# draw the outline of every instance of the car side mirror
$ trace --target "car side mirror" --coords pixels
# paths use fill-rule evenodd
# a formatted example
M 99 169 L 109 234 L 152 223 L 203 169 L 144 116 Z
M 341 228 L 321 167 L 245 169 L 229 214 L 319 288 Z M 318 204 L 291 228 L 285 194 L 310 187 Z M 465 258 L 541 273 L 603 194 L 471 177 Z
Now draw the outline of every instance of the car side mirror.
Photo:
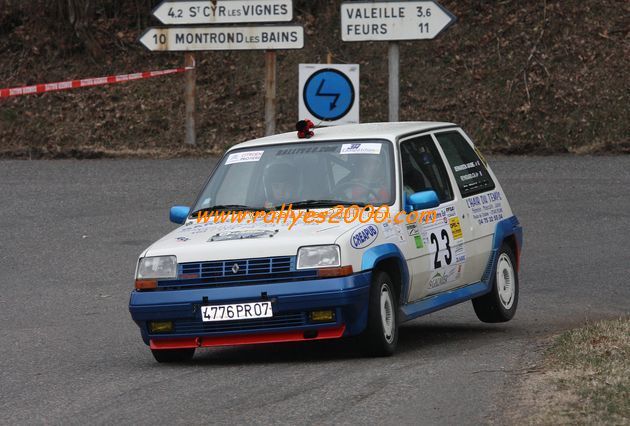
M 427 190 L 425 191 L 418 192 L 409 196 L 409 204 L 413 211 L 422 210 L 432 208 L 439 206 L 440 202 L 436 192 L 433 190 Z
M 190 208 L 187 206 L 173 206 L 170 210 L 170 221 L 177 224 L 184 224 L 190 212 Z

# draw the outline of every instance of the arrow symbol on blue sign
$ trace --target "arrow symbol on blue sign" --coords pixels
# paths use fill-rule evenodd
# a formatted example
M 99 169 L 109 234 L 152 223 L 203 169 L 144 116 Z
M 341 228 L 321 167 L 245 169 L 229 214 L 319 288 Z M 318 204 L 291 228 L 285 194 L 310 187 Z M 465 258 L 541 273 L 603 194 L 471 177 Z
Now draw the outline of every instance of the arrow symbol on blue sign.
M 331 112 L 336 106 L 338 100 L 340 96 L 340 93 L 326 93 L 322 92 L 323 87 L 326 80 L 324 79 L 323 78 L 317 90 L 316 95 L 316 96 L 329 97 L 334 97 L 334 100 L 331 102 L 330 107 Z

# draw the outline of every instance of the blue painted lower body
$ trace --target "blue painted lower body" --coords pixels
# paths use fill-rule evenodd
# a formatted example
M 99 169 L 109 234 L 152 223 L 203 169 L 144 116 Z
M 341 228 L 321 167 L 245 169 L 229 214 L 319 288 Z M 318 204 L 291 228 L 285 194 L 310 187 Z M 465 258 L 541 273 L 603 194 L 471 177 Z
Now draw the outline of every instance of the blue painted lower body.
M 140 328 L 144 343 L 149 344 L 150 339 L 179 338 L 264 333 L 301 330 L 305 331 L 337 326 L 345 325 L 345 336 L 360 334 L 366 327 L 371 271 L 367 271 L 345 277 L 270 284 L 155 291 L 132 291 L 129 306 L 132 318 Z M 203 323 L 201 319 L 201 305 L 206 304 L 218 305 L 261 301 L 268 300 L 272 301 L 273 318 L 263 319 Z M 334 321 L 323 323 L 314 323 L 310 321 L 308 314 L 312 310 L 332 309 L 336 312 Z M 175 332 L 151 334 L 148 327 L 148 321 L 168 321 L 174 321 Z
M 467 285 L 463 287 L 431 296 L 413 303 L 408 304 L 401 307 L 401 321 L 407 321 L 445 308 L 483 295 L 487 293 L 491 290 L 490 284 L 485 282 L 478 282 L 478 283 Z

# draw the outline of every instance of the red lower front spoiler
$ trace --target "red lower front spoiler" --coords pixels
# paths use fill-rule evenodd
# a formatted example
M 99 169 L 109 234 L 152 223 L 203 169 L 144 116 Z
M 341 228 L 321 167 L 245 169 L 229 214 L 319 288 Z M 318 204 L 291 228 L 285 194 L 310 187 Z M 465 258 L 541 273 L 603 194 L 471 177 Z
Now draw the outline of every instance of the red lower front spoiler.
M 250 335 L 234 335 L 230 336 L 177 338 L 153 339 L 150 340 L 150 348 L 158 350 L 163 349 L 179 349 L 203 347 L 232 346 L 239 345 L 286 342 L 299 341 L 316 340 L 341 338 L 345 330 L 345 325 L 337 327 L 321 329 L 317 330 L 317 335 L 310 337 L 304 337 L 305 331 L 294 331 L 256 334 Z

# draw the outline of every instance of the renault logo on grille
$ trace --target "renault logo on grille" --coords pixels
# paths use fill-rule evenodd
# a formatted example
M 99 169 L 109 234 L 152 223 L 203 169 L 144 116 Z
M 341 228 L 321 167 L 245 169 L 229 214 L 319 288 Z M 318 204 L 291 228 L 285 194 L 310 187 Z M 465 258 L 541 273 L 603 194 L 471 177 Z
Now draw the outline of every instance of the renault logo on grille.
M 238 272 L 240 269 L 239 265 L 236 262 L 232 267 L 231 269 L 234 274 L 238 273 Z

